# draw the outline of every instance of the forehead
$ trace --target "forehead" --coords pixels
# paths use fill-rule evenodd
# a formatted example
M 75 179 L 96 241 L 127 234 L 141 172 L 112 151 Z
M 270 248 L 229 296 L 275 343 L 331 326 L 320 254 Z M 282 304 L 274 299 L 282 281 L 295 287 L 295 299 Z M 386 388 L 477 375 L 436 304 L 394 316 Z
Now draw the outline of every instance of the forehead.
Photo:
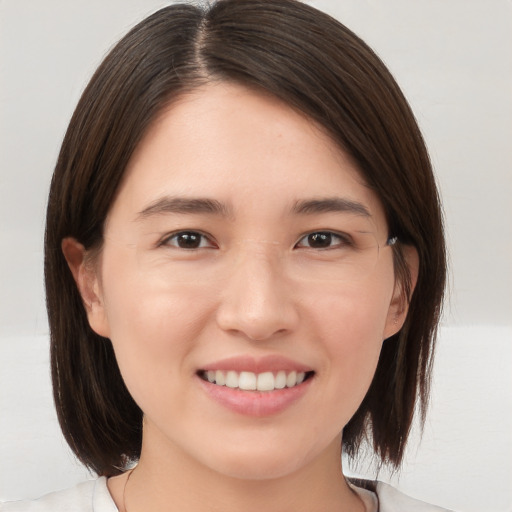
M 235 214 L 252 211 L 262 215 L 270 209 L 288 211 L 299 201 L 318 197 L 337 196 L 364 204 L 373 217 L 383 216 L 381 205 L 374 192 L 368 188 L 351 158 L 343 152 L 323 130 L 310 119 L 274 97 L 237 85 L 226 83 L 217 83 L 204 86 L 184 95 L 165 109 L 149 129 L 135 151 L 127 167 L 112 213 L 121 208 L 133 212 L 139 212 L 162 197 L 168 196 L 212 198 L 229 207 Z

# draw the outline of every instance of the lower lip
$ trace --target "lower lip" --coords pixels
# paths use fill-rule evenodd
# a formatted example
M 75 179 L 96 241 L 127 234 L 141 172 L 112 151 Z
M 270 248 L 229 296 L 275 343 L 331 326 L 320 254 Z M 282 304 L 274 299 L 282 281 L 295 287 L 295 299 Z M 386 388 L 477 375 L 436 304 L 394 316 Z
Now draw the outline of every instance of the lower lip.
M 235 388 L 231 388 L 214 384 L 197 377 L 206 393 L 214 400 L 225 407 L 239 414 L 256 417 L 261 417 L 268 416 L 282 412 L 290 407 L 304 395 L 309 388 L 313 377 L 309 378 L 297 386 L 271 391 L 262 392 L 258 391 L 246 391 Z

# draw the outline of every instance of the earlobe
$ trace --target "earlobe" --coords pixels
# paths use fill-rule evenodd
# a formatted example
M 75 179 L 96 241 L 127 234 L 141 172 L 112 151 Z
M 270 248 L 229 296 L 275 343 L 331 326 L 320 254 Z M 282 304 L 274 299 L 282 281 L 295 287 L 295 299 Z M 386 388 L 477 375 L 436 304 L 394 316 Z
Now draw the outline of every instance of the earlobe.
M 73 238 L 66 238 L 62 240 L 61 247 L 63 253 L 74 279 L 83 302 L 91 328 L 98 334 L 105 337 L 109 337 L 109 332 L 107 319 L 102 296 L 99 278 L 96 270 L 88 259 L 86 250 L 83 245 Z
M 410 283 L 409 291 L 400 277 L 397 277 L 395 284 L 393 295 L 388 312 L 384 337 L 386 339 L 396 334 L 401 329 L 405 322 L 409 308 L 409 304 L 417 282 L 419 269 L 419 257 L 416 248 L 410 245 L 402 245 L 401 250 L 404 264 L 408 270 L 410 277 Z

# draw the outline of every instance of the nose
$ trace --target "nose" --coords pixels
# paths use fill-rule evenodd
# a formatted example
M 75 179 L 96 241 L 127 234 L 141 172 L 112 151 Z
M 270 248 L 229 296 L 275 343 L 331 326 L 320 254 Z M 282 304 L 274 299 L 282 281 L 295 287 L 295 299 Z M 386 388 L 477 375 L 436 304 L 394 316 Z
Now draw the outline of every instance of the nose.
M 221 329 L 233 333 L 242 335 L 251 340 L 258 341 L 267 340 L 276 335 L 291 331 L 295 328 L 299 318 L 295 300 L 290 285 L 285 278 L 276 255 L 268 254 L 264 251 L 245 251 L 237 259 L 233 266 L 230 276 L 221 292 L 221 299 L 217 311 L 217 323 Z

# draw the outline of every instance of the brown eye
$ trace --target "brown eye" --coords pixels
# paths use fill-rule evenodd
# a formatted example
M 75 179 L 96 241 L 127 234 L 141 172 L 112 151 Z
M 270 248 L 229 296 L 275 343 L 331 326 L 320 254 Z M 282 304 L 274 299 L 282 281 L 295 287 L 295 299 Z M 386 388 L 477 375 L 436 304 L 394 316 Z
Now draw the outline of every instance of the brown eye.
M 314 232 L 304 236 L 297 244 L 297 247 L 303 248 L 320 249 L 325 249 L 341 247 L 350 245 L 349 241 L 336 233 L 325 231 L 320 232 Z
M 329 233 L 314 233 L 307 236 L 308 245 L 313 248 L 325 248 L 331 246 L 332 240 L 332 235 Z
M 182 249 L 187 249 L 189 250 L 202 248 L 207 247 L 212 247 L 213 245 L 206 236 L 200 233 L 192 231 L 181 231 L 183 232 L 176 233 L 167 239 L 163 244 L 168 245 Z

